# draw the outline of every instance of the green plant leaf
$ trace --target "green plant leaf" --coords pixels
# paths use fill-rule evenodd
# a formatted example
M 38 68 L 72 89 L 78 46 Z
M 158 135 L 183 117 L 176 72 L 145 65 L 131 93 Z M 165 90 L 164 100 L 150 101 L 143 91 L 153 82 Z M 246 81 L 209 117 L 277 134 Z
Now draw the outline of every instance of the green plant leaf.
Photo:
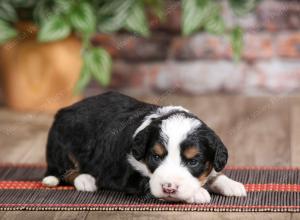
M 110 80 L 112 63 L 111 57 L 107 51 L 101 48 L 92 48 L 84 52 L 84 64 L 85 64 L 92 75 L 101 85 L 106 86 L 109 84 Z
M 240 59 L 243 48 L 243 29 L 240 27 L 238 26 L 234 28 L 231 33 L 231 44 L 233 52 L 233 56 L 234 60 L 238 61 Z
M 124 0 L 122 1 L 108 1 L 103 4 L 99 6 L 97 6 L 98 10 L 97 11 L 97 29 L 101 32 L 106 32 L 108 33 L 117 31 L 123 27 L 126 19 L 127 19 L 129 13 L 129 9 L 130 9 L 135 0 Z
M 8 41 L 16 37 L 18 33 L 17 32 L 16 30 L 7 23 L 1 20 L 0 21 L 0 44 L 6 43 Z
M 54 1 L 55 5 L 55 12 L 58 13 L 58 12 L 63 13 L 67 13 L 72 9 L 73 3 L 72 5 L 73 1 L 71 0 L 56 0 Z
M 217 15 L 218 16 L 213 17 L 206 22 L 204 28 L 205 26 L 205 30 L 210 33 L 213 34 L 221 35 L 222 34 L 225 32 L 225 23 L 221 16 Z
M 80 4 L 74 6 L 71 11 L 69 17 L 70 21 L 72 25 L 77 31 L 81 32 L 90 33 L 95 32 L 96 26 L 96 17 L 92 7 L 91 6 L 91 5 L 85 2 L 81 3 L 78 3 Z
M 150 10 L 152 10 L 156 16 L 161 20 L 159 21 L 165 21 L 166 17 L 165 10 L 165 3 L 167 3 L 163 0 L 144 0 L 144 1 L 146 5 L 146 6 L 150 6 Z
M 144 6 L 141 1 L 135 1 L 135 3 L 130 10 L 129 14 L 125 22 L 125 28 L 130 31 L 134 32 L 143 36 L 149 36 L 150 33 L 149 30 L 147 18 L 146 18 Z
M 239 16 L 242 16 L 252 11 L 260 1 L 261 0 L 229 0 L 229 2 L 232 8 L 234 13 Z
M 3 20 L 10 22 L 15 22 L 17 19 L 17 14 L 14 7 L 9 3 L 4 1 L 3 1 L 1 2 L 0 3 L 0 19 Z
M 91 80 L 91 74 L 89 70 L 86 65 L 83 65 L 83 66 L 81 70 L 80 77 L 76 84 L 74 89 L 74 93 L 77 95 L 78 94 L 84 90 Z
M 182 3 L 182 31 L 184 35 L 189 35 L 195 32 L 204 26 L 210 19 L 216 17 L 220 12 L 220 6 L 213 1 L 209 0 L 183 0 Z
M 112 15 L 120 13 L 122 10 L 122 8 L 125 8 L 125 10 L 129 10 L 127 9 L 132 5 L 135 0 L 125 0 L 121 1 L 115 0 L 107 0 L 102 1 L 96 0 L 96 2 L 99 2 L 94 6 L 98 8 L 97 12 L 101 15 Z
M 66 37 L 71 33 L 71 29 L 69 24 L 67 22 L 62 16 L 58 15 L 51 15 L 53 16 L 49 16 L 48 20 L 45 20 L 38 34 L 38 40 L 42 42 L 46 42 L 58 40 L 62 39 Z
M 34 8 L 33 9 L 33 16 L 35 21 L 41 26 L 43 26 L 45 22 L 46 22 L 54 16 L 61 16 L 66 13 L 69 7 L 70 7 L 70 2 L 72 1 L 54 0 L 40 0 L 35 3 L 36 4 Z

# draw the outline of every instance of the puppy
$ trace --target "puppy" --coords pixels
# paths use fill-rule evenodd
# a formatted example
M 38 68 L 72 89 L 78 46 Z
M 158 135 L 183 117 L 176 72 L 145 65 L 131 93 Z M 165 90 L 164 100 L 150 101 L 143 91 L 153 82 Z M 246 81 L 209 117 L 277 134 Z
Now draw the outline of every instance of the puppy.
M 99 189 L 105 189 L 116 190 L 136 194 L 144 194 L 150 192 L 154 197 L 166 200 L 177 201 L 184 201 L 190 203 L 205 203 L 210 202 L 210 193 L 203 187 L 206 183 L 209 190 L 226 196 L 245 196 L 246 192 L 244 186 L 220 173 L 226 164 L 228 157 L 227 149 L 217 135 L 202 121 L 183 107 L 175 106 L 159 106 L 142 102 L 116 92 L 109 92 L 89 98 L 61 110 L 56 114 L 55 119 L 49 133 L 47 147 L 47 171 L 43 180 L 43 184 L 50 187 L 62 184 L 73 184 L 78 191 L 95 191 Z

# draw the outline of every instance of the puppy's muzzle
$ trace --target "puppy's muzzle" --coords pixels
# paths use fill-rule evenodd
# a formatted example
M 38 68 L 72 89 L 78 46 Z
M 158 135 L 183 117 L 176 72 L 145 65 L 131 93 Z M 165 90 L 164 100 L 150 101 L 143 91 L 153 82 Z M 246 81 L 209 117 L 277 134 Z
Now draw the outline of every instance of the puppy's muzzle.
M 162 184 L 162 191 L 166 194 L 170 194 L 168 195 L 173 194 L 177 194 L 175 193 L 179 190 L 178 189 L 179 186 L 175 184 L 169 183 L 166 183 Z

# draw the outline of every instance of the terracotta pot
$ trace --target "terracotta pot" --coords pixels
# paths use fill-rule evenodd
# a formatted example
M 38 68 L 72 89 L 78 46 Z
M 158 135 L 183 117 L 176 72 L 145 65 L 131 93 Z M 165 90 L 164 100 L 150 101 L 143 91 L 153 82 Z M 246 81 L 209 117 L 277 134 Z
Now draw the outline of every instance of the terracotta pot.
M 22 34 L 15 39 L 1 46 L 0 51 L 0 67 L 2 82 L 3 94 L 7 105 L 16 110 L 53 112 L 80 99 L 80 96 L 73 96 L 73 89 L 79 77 L 82 64 L 80 53 L 81 47 L 81 41 L 74 36 L 71 36 L 63 40 L 47 43 L 39 43 L 36 39 L 36 28 L 32 25 L 27 23 L 25 24 L 19 24 L 18 28 Z

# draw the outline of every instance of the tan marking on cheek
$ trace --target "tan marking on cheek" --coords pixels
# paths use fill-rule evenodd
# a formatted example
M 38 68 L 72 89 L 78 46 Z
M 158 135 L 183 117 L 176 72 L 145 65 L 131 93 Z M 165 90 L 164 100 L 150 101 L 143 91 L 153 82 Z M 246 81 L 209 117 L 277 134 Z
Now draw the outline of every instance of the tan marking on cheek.
M 154 153 L 160 156 L 164 156 L 166 154 L 166 150 L 164 146 L 160 144 L 155 144 L 153 149 Z
M 207 166 L 208 168 L 201 174 L 202 175 L 198 177 L 200 178 L 198 178 L 201 184 L 201 186 L 205 185 L 206 181 L 207 183 L 207 178 L 211 171 L 212 171 L 213 167 L 211 163 L 209 162 L 207 162 L 208 165 Z
M 183 155 L 184 153 L 184 155 L 187 159 L 191 159 L 193 158 L 200 153 L 198 148 L 197 148 L 193 146 L 188 148 L 184 151 Z

